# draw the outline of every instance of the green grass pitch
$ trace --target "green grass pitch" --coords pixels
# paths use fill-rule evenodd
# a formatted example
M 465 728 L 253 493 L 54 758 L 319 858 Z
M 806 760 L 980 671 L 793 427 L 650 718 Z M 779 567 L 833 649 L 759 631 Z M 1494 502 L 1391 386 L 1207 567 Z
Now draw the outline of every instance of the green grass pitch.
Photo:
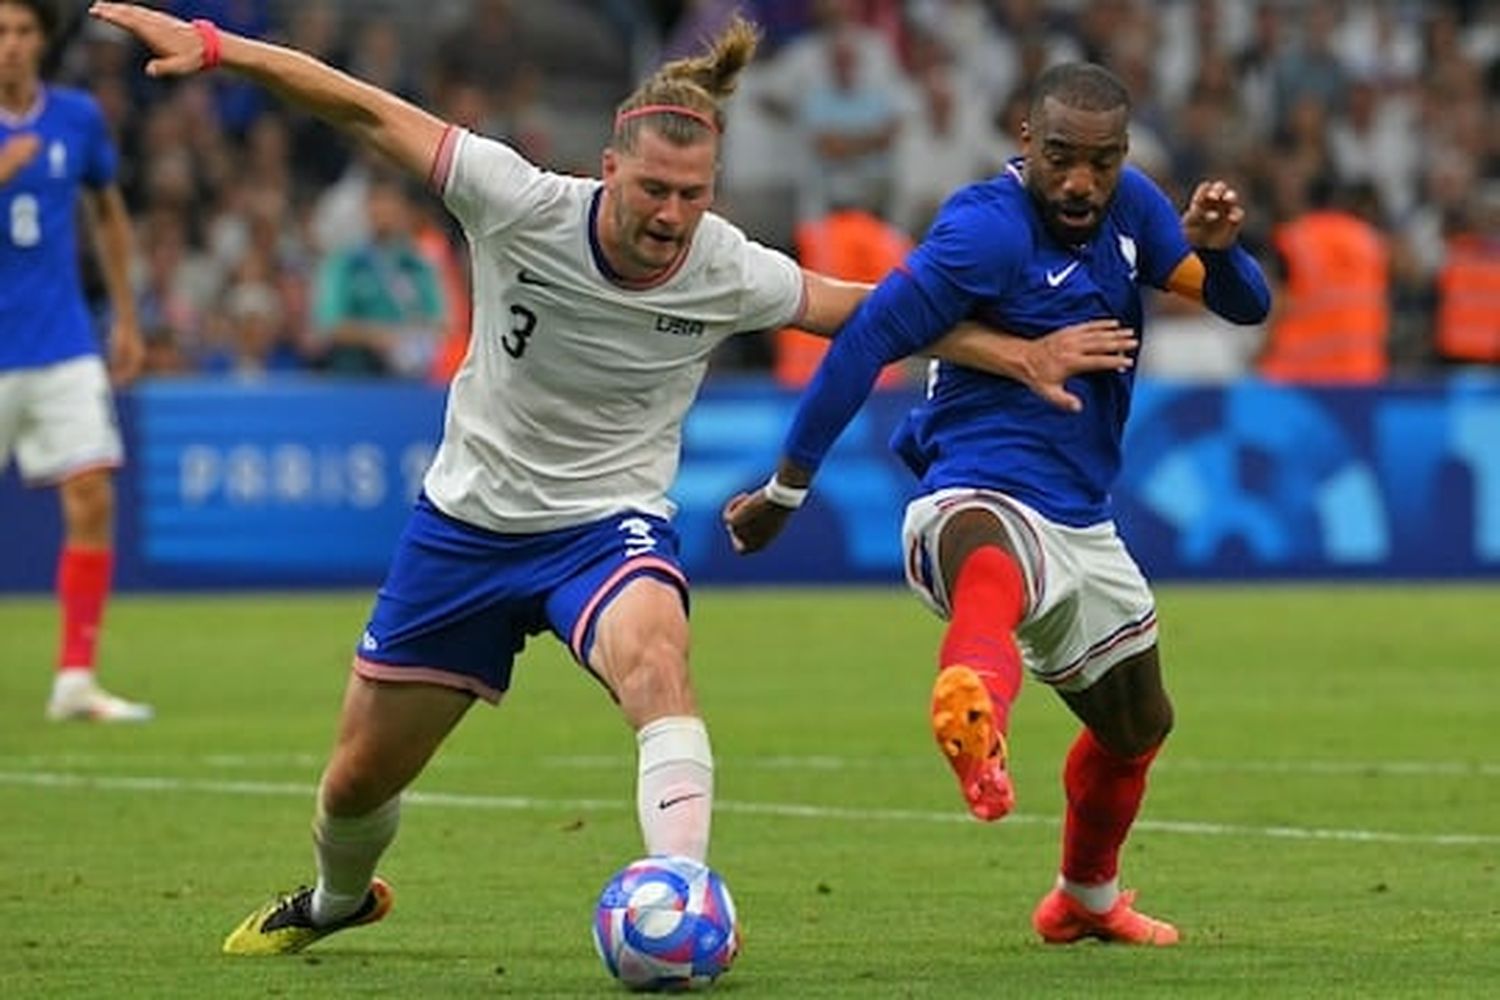
M 994 827 L 969 821 L 927 730 L 925 705 L 940 625 L 898 591 L 714 591 L 695 594 L 695 673 L 716 749 L 718 787 L 712 858 L 736 896 L 746 940 L 740 963 L 713 991 L 725 997 L 1468 997 L 1500 994 L 1500 590 L 1482 587 L 1395 587 L 1163 589 L 1163 658 L 1179 716 L 1125 857 L 1124 876 L 1147 910 L 1179 922 L 1187 941 L 1176 950 L 1041 946 L 1028 930 L 1029 910 L 1055 873 L 1061 802 L 1058 771 L 1075 727 L 1055 697 L 1034 683 L 1024 689 L 1011 733 L 1019 812 Z M 157 705 L 159 720 L 137 729 L 46 724 L 42 719 L 55 626 L 49 601 L 0 600 L 0 997 L 615 996 L 588 941 L 593 898 L 609 873 L 640 852 L 633 807 L 634 740 L 599 688 L 546 636 L 532 643 L 502 708 L 477 707 L 414 789 L 383 872 L 397 889 L 397 909 L 382 925 L 333 937 L 300 957 L 247 961 L 217 954 L 223 935 L 258 901 L 310 878 L 309 804 L 368 597 L 359 595 L 124 598 L 114 604 L 103 650 L 107 684 Z

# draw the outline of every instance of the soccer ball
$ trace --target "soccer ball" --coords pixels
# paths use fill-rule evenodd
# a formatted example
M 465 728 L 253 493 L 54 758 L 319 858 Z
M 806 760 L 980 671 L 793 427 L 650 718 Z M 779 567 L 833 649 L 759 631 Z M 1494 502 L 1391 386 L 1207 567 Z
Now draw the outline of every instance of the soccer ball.
M 611 877 L 599 896 L 593 927 L 595 947 L 609 973 L 632 990 L 684 990 L 708 985 L 729 968 L 738 951 L 740 938 L 733 901 L 722 878 L 707 866 L 686 857 L 657 855 L 634 861 Z

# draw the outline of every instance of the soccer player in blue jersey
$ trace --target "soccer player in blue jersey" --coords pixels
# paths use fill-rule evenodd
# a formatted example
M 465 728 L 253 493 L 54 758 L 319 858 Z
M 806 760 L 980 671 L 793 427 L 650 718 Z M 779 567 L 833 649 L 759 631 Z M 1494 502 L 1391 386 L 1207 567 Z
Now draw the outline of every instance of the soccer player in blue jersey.
M 111 304 L 110 357 L 115 380 L 125 382 L 138 372 L 144 355 L 129 279 L 132 243 L 129 218 L 115 180 L 116 155 L 98 106 L 83 92 L 43 84 L 40 69 L 57 17 L 47 0 L 0 0 L 0 307 L 0 469 L 14 456 L 27 484 L 58 487 L 65 531 L 56 577 L 62 623 L 58 667 L 46 713 L 53 720 L 141 721 L 151 718 L 151 707 L 111 696 L 95 682 L 96 639 L 111 586 L 114 501 L 112 470 L 122 462 L 122 447 L 114 416 L 109 381 L 78 274 L 76 221 L 80 199 L 88 211 Z
M 1060 878 L 1033 913 L 1033 925 L 1047 942 L 1061 943 L 1087 938 L 1166 946 L 1180 936 L 1172 925 L 1137 912 L 1118 882 L 1118 855 L 1143 799 L 1147 769 L 1172 725 L 1173 710 L 1161 680 L 1153 594 L 1116 532 L 1109 503 L 1134 381 L 1130 368 L 1076 377 L 1067 384 L 1082 405 L 1071 413 L 1048 406 L 1016 382 L 938 363 L 925 403 L 912 412 L 892 444 L 921 480 L 923 494 L 908 507 L 904 536 L 908 582 L 935 612 L 948 619 L 932 701 L 933 730 L 974 816 L 996 821 L 1014 807 L 1004 734 L 1024 667 L 1055 689 L 1084 725 L 1063 769 L 1067 800 Z M 1092 64 L 1065 64 L 1046 71 L 1035 85 L 1020 158 L 994 179 L 964 188 L 950 199 L 906 266 L 882 283 L 840 333 L 799 407 L 778 469 L 761 490 L 732 498 L 724 513 L 736 548 L 749 553 L 768 545 L 803 498 L 827 451 L 860 406 L 883 364 L 915 352 L 961 319 L 974 319 L 1028 337 L 1087 319 L 1111 318 L 1138 332 L 1143 320 L 1141 284 L 1185 295 L 1234 323 L 1258 323 L 1271 299 L 1260 269 L 1236 241 L 1245 214 L 1236 191 L 1218 180 L 1198 185 L 1182 217 L 1146 175 L 1125 165 L 1130 101 L 1124 86 L 1108 71 Z

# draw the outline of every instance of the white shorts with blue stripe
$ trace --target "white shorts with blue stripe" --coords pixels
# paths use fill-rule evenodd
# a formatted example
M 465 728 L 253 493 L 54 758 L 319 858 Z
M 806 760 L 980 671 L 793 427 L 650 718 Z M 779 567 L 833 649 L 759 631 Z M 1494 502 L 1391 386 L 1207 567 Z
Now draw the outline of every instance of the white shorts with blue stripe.
M 0 372 L 0 472 L 14 453 L 22 479 L 30 486 L 50 486 L 90 469 L 119 467 L 124 457 L 107 370 L 98 355 L 88 355 L 45 366 Z
M 1015 634 L 1027 668 L 1040 681 L 1064 691 L 1085 690 L 1117 664 L 1157 643 L 1157 623 L 1153 594 L 1111 521 L 1079 529 L 1052 522 L 1030 507 L 1003 493 L 972 489 L 947 489 L 915 499 L 907 508 L 903 532 L 906 577 L 910 586 L 931 610 L 945 619 L 951 615 L 938 548 L 942 530 L 952 517 L 967 510 L 983 510 L 996 516 L 1020 565 L 1027 589 L 1027 610 Z

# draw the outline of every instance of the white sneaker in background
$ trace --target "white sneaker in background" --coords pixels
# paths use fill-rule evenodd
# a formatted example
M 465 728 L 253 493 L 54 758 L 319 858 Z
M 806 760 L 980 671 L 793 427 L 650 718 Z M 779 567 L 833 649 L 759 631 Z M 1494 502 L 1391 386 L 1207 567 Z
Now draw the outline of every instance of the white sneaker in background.
M 66 669 L 58 672 L 46 711 L 46 717 L 52 721 L 145 722 L 153 718 L 154 712 L 150 705 L 128 701 L 110 694 L 98 686 L 92 671 L 84 669 Z

